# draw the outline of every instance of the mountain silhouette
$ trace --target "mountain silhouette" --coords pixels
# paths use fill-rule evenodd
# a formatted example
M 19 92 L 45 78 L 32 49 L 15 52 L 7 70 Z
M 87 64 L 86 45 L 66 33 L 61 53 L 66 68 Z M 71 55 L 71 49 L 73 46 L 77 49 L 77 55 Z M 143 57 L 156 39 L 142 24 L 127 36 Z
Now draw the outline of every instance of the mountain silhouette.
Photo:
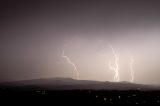
M 18 81 L 8 82 L 2 83 L 0 84 L 1 88 L 6 88 L 15 87 L 15 88 L 19 87 L 31 89 L 38 89 L 55 90 L 143 90 L 160 90 L 160 86 L 151 85 L 137 84 L 124 81 L 122 82 L 115 82 L 101 81 L 83 80 L 77 80 L 70 78 L 45 78 L 43 79 L 38 79 L 26 80 Z

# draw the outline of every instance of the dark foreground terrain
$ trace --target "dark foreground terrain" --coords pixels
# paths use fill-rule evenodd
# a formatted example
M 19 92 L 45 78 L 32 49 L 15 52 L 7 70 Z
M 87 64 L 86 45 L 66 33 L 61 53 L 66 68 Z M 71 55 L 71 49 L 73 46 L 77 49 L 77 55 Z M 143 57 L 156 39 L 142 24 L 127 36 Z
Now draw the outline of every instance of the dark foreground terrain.
M 122 91 L 96 90 L 68 90 L 64 91 L 60 90 L 54 91 L 39 90 L 35 91 L 29 90 L 30 91 L 22 89 L 24 90 L 16 89 L 18 90 L 13 89 L 15 90 L 1 90 L 0 93 L 1 100 L 5 100 L 9 101 L 14 99 L 14 103 L 15 102 L 23 101 L 23 103 L 34 102 L 41 103 L 41 102 L 45 103 L 58 104 L 81 104 L 138 104 L 160 104 L 160 91 Z
M 160 92 L 159 87 L 148 86 L 135 84 L 125 83 L 100 82 L 86 81 L 78 81 L 71 79 L 47 79 L 44 80 L 40 79 L 42 80 L 23 81 L 11 83 L 4 83 L 0 85 L 0 98 L 1 102 L 10 103 L 22 103 L 20 102 L 26 103 L 24 104 L 30 103 L 32 104 L 33 102 L 38 104 L 41 103 L 54 105 L 57 104 L 57 105 L 62 104 L 72 104 L 76 105 L 83 104 L 81 105 L 91 104 L 95 104 L 99 105 L 104 104 L 133 104 L 137 105 L 142 104 L 160 104 Z

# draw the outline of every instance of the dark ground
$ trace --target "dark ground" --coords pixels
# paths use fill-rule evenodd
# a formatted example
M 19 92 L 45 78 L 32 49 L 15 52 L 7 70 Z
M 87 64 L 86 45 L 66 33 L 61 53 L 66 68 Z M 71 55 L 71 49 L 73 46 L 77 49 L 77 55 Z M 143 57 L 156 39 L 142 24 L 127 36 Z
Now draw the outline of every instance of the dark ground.
M 160 104 L 160 91 L 145 91 L 133 90 L 129 91 L 107 90 L 46 90 L 42 89 L 36 90 L 32 90 L 32 88 L 28 89 L 24 88 L 7 88 L 3 89 L 1 86 L 0 95 L 1 101 L 4 101 L 18 103 L 22 102 L 27 104 L 28 103 L 33 103 L 31 102 L 38 103 L 49 103 L 54 105 L 57 104 L 73 104 L 77 105 L 82 104 L 84 105 L 89 104 L 95 104 L 99 105 L 104 104 L 138 104 L 136 105 L 143 104 Z

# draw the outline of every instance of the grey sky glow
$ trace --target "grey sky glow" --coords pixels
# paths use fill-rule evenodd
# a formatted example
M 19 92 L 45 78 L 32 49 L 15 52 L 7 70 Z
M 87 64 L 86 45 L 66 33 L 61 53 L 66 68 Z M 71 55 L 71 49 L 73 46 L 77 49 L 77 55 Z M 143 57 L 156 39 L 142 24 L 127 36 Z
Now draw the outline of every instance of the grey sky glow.
M 113 58 L 113 54 L 108 45 L 108 41 L 112 44 L 119 56 L 119 76 L 120 81 L 130 81 L 131 77 L 130 72 L 130 53 L 134 58 L 134 62 L 133 66 L 134 72 L 134 82 L 138 83 L 153 84 L 160 84 L 160 1 L 156 0 L 82 0 L 6 0 L 2 0 L 0 4 L 0 53 L 0 82 L 4 81 L 8 81 L 28 79 L 52 77 L 67 77 L 76 78 L 72 66 L 66 63 L 65 59 L 61 57 L 62 50 L 65 50 L 65 52 L 76 65 L 79 71 L 79 75 L 80 79 L 89 80 L 109 81 L 113 81 L 114 72 L 108 68 L 109 59 Z

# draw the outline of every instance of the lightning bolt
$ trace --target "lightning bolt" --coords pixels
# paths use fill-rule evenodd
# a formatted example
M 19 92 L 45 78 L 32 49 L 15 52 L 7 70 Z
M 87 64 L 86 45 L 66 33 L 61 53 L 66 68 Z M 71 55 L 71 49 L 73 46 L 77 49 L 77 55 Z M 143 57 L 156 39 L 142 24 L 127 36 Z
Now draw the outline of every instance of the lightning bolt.
M 134 73 L 133 66 L 134 60 L 132 56 L 130 58 L 130 68 L 131 78 L 130 82 L 133 82 L 134 80 Z
M 110 69 L 114 71 L 115 73 L 114 77 L 114 81 L 119 82 L 119 65 L 118 64 L 119 58 L 112 46 L 109 44 L 110 47 L 113 53 L 114 59 L 114 65 L 115 66 L 111 65 L 111 61 L 109 61 L 109 65 L 108 63 Z
M 64 49 L 62 52 L 62 57 L 66 59 L 68 63 L 72 65 L 74 69 L 74 70 L 76 73 L 76 79 L 79 80 L 79 73 L 77 68 L 75 64 L 71 61 L 69 57 L 64 54 Z

